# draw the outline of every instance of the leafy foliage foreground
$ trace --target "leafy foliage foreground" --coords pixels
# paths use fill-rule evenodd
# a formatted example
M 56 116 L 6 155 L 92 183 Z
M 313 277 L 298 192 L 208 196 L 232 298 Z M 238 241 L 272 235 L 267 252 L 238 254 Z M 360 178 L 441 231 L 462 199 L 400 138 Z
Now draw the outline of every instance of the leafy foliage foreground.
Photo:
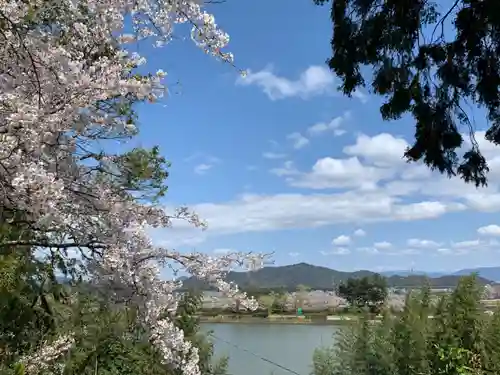
M 424 289 L 419 293 L 408 297 L 403 313 L 397 316 L 386 313 L 379 324 L 364 318 L 355 326 L 345 328 L 337 338 L 333 346 L 316 350 L 313 359 L 313 375 L 457 375 L 462 374 L 491 375 L 500 373 L 500 310 L 492 314 L 486 314 L 480 302 L 483 289 L 477 285 L 474 277 L 467 277 L 462 279 L 458 287 L 451 295 L 442 297 L 437 304 L 431 303 L 430 289 Z
M 144 326 L 137 322 L 137 311 L 134 306 L 113 303 L 103 291 L 89 283 L 81 282 L 71 285 L 59 282 L 49 265 L 33 257 L 30 251 L 23 252 L 1 249 L 0 257 L 0 375 L 21 375 L 35 372 L 40 374 L 89 375 L 180 375 L 182 370 L 165 363 L 157 348 L 150 342 L 149 333 Z M 227 358 L 215 359 L 212 343 L 200 329 L 197 314 L 201 306 L 201 297 L 192 293 L 185 293 L 180 299 L 175 315 L 171 316 L 177 328 L 183 330 L 185 339 L 192 343 L 193 350 L 197 351 L 199 369 L 202 375 L 222 375 L 226 373 Z M 57 337 L 64 337 L 69 332 L 73 333 L 74 343 L 65 355 L 51 357 L 51 353 L 46 351 L 46 342 L 57 342 Z M 35 362 L 33 372 L 23 360 L 35 353 L 44 356 L 43 361 Z

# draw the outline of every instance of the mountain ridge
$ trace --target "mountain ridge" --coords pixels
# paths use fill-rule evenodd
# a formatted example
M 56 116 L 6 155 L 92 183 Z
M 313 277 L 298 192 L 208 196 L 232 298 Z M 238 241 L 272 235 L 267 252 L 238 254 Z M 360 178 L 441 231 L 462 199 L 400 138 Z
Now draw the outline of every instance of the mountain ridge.
M 495 282 L 500 282 L 500 267 L 478 267 L 476 268 L 469 268 L 460 270 L 453 273 L 453 275 L 466 275 L 472 273 L 476 273 L 480 276 L 486 278 Z
M 356 278 L 373 275 L 377 272 L 366 270 L 360 270 L 352 272 L 334 270 L 326 267 L 313 265 L 302 262 L 297 264 L 281 266 L 267 267 L 254 271 L 246 272 L 239 272 L 233 271 L 228 273 L 226 280 L 236 283 L 242 290 L 271 289 L 285 289 L 289 291 L 295 290 L 298 285 L 304 285 L 312 289 L 316 289 L 329 290 L 333 289 L 334 285 L 353 277 Z M 433 288 L 447 288 L 456 286 L 461 275 L 442 275 L 435 277 L 429 277 L 425 275 L 420 275 L 412 274 L 410 275 L 391 275 L 385 276 L 389 286 L 404 288 L 422 286 L 427 280 Z M 201 290 L 205 290 L 209 289 L 208 285 L 200 281 L 193 277 L 184 280 L 184 288 L 188 289 L 192 288 Z M 483 277 L 478 277 L 478 283 L 485 285 L 492 281 Z
M 397 275 L 401 276 L 416 275 L 425 275 L 429 277 L 437 277 L 450 275 L 459 276 L 469 275 L 473 273 L 477 273 L 481 277 L 496 282 L 500 282 L 500 267 L 478 267 L 474 268 L 468 268 L 450 272 L 431 272 L 416 270 L 390 270 L 379 273 L 384 276 L 390 276 Z

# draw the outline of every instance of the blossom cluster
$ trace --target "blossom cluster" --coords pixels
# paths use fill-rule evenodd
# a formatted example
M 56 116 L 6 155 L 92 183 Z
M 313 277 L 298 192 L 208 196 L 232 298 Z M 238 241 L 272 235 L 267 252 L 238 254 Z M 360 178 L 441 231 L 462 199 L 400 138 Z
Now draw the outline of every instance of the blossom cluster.
M 22 361 L 26 373 L 40 373 L 47 370 L 52 370 L 58 367 L 56 361 L 61 354 L 68 351 L 74 343 L 74 337 L 70 335 L 60 337 L 51 343 L 46 343 L 46 345 L 42 346 L 40 350 L 33 355 L 25 358 Z
M 224 281 L 225 274 L 235 266 L 249 265 L 253 268 L 262 265 L 262 256 L 239 253 L 227 254 L 218 258 L 199 253 L 187 254 L 156 246 L 148 235 L 148 228 L 170 227 L 175 219 L 186 220 L 198 227 L 205 226 L 198 216 L 183 208 L 170 215 L 162 207 L 146 204 L 136 199 L 115 177 L 113 163 L 119 158 L 101 145 L 110 139 L 126 140 L 138 133 L 136 126 L 113 106 L 130 100 L 155 102 L 161 98 L 166 89 L 164 71 L 142 77 L 134 74 L 134 68 L 145 63 L 145 57 L 127 52 L 126 43 L 148 40 L 158 47 L 165 45 L 171 39 L 175 24 L 186 23 L 192 25 L 191 38 L 203 51 L 227 62 L 232 62 L 232 55 L 222 51 L 230 39 L 216 24 L 212 15 L 206 13 L 198 0 L 0 0 L 0 196 L 3 220 L 14 220 L 7 213 L 22 214 L 22 221 L 33 234 L 34 241 L 22 244 L 59 251 L 74 250 L 87 260 L 85 264 L 94 281 L 111 289 L 118 300 L 134 303 L 141 311 L 141 320 L 150 329 L 151 340 L 160 349 L 166 364 L 179 366 L 186 375 L 199 375 L 197 351 L 184 339 L 183 334 L 163 312 L 176 310 L 177 302 L 175 290 L 180 286 L 180 281 L 160 279 L 159 266 L 174 264 L 193 275 L 208 280 L 225 293 L 239 299 L 250 308 L 256 308 L 256 302 L 239 291 L 237 286 Z M 26 360 L 28 373 L 44 366 L 33 366 L 34 362 L 52 361 L 69 347 L 70 341 L 63 337 Z M 125 19 L 132 19 L 133 33 L 128 33 Z

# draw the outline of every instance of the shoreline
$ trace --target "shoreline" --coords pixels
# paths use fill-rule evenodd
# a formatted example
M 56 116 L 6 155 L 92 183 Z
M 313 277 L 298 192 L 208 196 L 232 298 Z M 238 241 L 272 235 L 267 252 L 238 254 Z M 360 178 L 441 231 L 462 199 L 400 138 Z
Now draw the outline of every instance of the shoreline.
M 320 319 L 300 318 L 293 316 L 278 317 L 274 318 L 246 317 L 219 316 L 215 317 L 199 316 L 199 323 L 228 324 L 250 324 L 273 325 L 326 325 L 330 326 L 335 325 L 343 325 L 355 322 L 358 319 L 351 317 L 332 319 Z

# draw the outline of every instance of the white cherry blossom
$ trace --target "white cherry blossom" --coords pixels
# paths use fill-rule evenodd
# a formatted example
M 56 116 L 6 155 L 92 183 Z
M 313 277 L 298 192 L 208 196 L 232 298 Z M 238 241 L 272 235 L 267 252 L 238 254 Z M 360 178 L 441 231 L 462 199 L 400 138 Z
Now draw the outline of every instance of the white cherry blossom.
M 234 285 L 223 280 L 226 272 L 237 266 L 251 265 L 252 269 L 262 264 L 262 255 L 231 253 L 218 258 L 199 253 L 186 254 L 154 245 L 148 235 L 149 227 L 170 227 L 173 220 L 185 220 L 200 228 L 205 224 L 185 207 L 170 215 L 160 207 L 144 203 L 118 183 L 113 175 L 119 156 L 111 153 L 103 146 L 108 139 L 126 140 L 138 134 L 137 127 L 121 115 L 104 107 L 106 102 L 118 103 L 131 98 L 155 102 L 161 99 L 166 89 L 165 82 L 166 73 L 162 70 L 145 77 L 133 75 L 133 69 L 146 63 L 145 57 L 126 51 L 126 44 L 145 41 L 161 47 L 169 42 L 178 23 L 188 23 L 192 27 L 191 38 L 199 48 L 219 59 L 232 64 L 232 54 L 223 51 L 229 40 L 228 35 L 218 28 L 213 16 L 204 12 L 201 2 L 186 0 L 0 0 L 0 196 L 3 220 L 24 226 L 34 235 L 32 241 L 5 241 L 0 246 L 22 245 L 62 252 L 75 248 L 86 261 L 84 265 L 97 284 L 112 289 L 116 300 L 134 304 L 140 309 L 142 322 L 149 327 L 152 341 L 160 348 L 166 364 L 180 367 L 186 375 L 199 375 L 198 355 L 171 320 L 160 316 L 166 310 L 175 311 L 177 298 L 174 292 L 181 284 L 174 280 L 161 280 L 158 266 L 174 265 L 200 278 L 208 280 L 225 293 L 239 299 L 250 308 L 256 308 L 256 301 L 248 298 Z M 69 348 L 71 338 L 63 337 L 25 360 L 27 373 L 34 373 Z M 125 26 L 126 17 L 131 17 L 134 29 L 132 34 Z

